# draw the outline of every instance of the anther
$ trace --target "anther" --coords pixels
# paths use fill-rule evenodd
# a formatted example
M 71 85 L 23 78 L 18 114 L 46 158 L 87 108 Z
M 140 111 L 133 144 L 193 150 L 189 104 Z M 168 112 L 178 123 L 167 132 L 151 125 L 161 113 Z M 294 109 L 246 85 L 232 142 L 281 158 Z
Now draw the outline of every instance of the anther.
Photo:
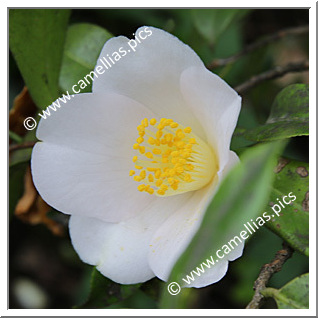
M 135 175 L 135 170 L 130 170 L 128 175 L 133 176 L 134 180 L 138 182 L 143 181 L 144 183 L 137 186 L 139 191 L 160 196 L 168 196 L 185 192 L 196 190 L 204 186 L 214 178 L 218 167 L 215 158 L 214 154 L 209 146 L 192 132 L 191 127 L 185 127 L 169 118 L 161 118 L 158 123 L 155 118 L 150 119 L 144 118 L 141 123 L 137 128 L 139 136 L 136 140 L 138 142 L 133 145 L 133 149 L 139 151 L 140 156 L 133 156 L 132 160 L 135 164 L 135 169 L 141 170 L 139 175 Z

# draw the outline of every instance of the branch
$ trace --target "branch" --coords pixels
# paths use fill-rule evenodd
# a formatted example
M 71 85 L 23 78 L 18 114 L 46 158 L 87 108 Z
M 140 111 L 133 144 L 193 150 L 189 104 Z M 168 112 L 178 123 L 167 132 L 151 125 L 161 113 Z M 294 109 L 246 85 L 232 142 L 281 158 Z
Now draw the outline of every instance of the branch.
M 14 151 L 22 149 L 30 148 L 34 146 L 36 142 L 34 141 L 29 141 L 31 142 L 26 142 L 22 144 L 17 144 L 9 146 L 9 153 L 13 152 Z
M 238 53 L 230 57 L 222 59 L 217 59 L 210 63 L 207 67 L 207 68 L 211 70 L 217 67 L 224 66 L 228 64 L 234 63 L 236 61 L 241 57 L 255 50 L 265 46 L 270 43 L 278 40 L 286 36 L 291 35 L 297 35 L 301 34 L 306 33 L 310 30 L 308 24 L 307 26 L 303 26 L 281 30 L 277 32 L 267 36 L 264 38 L 248 46 Z
M 298 72 L 307 71 L 309 68 L 309 62 L 307 61 L 301 61 L 303 62 L 298 62 L 290 63 L 284 66 L 277 66 L 273 69 L 254 76 L 242 84 L 238 85 L 235 89 L 239 94 L 244 92 L 253 87 L 258 85 L 259 84 L 264 81 L 273 79 L 284 76 L 285 74 L 294 72 Z
M 268 264 L 263 265 L 263 266 L 257 279 L 254 283 L 253 289 L 256 291 L 251 302 L 247 305 L 246 309 L 256 309 L 260 307 L 263 301 L 264 297 L 261 293 L 262 290 L 266 288 L 266 285 L 274 273 L 276 273 L 280 271 L 283 265 L 293 254 L 294 250 L 284 242 L 283 244 L 283 248 L 277 252 L 274 259 Z

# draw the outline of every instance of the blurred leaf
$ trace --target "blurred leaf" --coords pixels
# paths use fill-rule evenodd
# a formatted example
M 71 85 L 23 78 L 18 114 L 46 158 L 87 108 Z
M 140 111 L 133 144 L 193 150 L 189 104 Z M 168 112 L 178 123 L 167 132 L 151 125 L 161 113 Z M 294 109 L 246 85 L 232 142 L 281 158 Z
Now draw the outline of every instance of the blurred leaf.
M 65 49 L 63 59 L 60 78 L 60 85 L 63 91 L 71 90 L 73 85 L 76 84 L 94 69 L 99 55 L 106 41 L 112 37 L 110 33 L 104 29 L 98 26 L 86 23 L 76 24 L 69 27 L 67 33 L 65 45 Z M 91 84 L 80 91 L 85 92 L 91 91 Z
M 22 138 L 17 134 L 14 132 L 10 130 L 9 131 L 9 138 L 13 140 L 13 141 L 17 143 L 21 143 L 23 140 L 23 138 Z
M 30 161 L 33 147 L 29 147 L 24 149 L 23 148 L 15 150 L 10 153 L 10 166 L 21 162 L 25 162 Z M 22 140 L 24 141 L 27 139 L 25 138 Z
M 294 161 L 289 161 L 286 159 L 281 158 L 275 172 L 276 174 L 272 192 L 270 196 L 270 204 L 268 208 L 272 209 L 273 204 L 277 204 L 275 208 L 280 215 L 279 217 L 272 218 L 271 222 L 267 222 L 266 226 L 286 241 L 295 249 L 308 256 L 309 254 L 309 215 L 308 211 L 309 205 L 309 165 L 306 163 Z M 288 195 L 291 192 L 295 195 L 297 199 L 289 204 L 284 204 L 283 197 Z M 285 207 L 283 208 L 277 203 L 277 198 L 282 202 Z M 290 197 L 287 197 L 286 201 L 291 201 Z M 281 208 L 281 212 L 278 211 L 279 206 Z
M 31 145 L 37 141 L 36 138 L 35 133 L 36 135 L 36 129 L 28 131 L 27 131 L 26 135 L 22 138 L 22 142 L 18 144 L 25 144 L 30 143 L 30 147 L 17 149 L 13 151 L 10 151 L 9 162 L 10 166 L 11 166 L 20 162 L 25 162 L 30 161 L 33 147 Z M 13 142 L 11 145 L 13 146 Z
M 244 32 L 241 23 L 233 23 L 227 28 L 219 38 L 215 44 L 211 51 L 213 55 L 209 62 L 210 64 L 214 59 L 221 58 L 231 56 L 239 52 L 243 49 L 244 41 L 243 36 Z M 242 74 L 246 74 L 246 64 L 244 61 L 244 57 L 235 63 L 231 63 L 223 67 L 216 68 L 212 71 L 220 76 L 224 80 L 233 88 L 241 82 Z
M 118 303 L 116 303 L 106 308 L 109 309 L 121 309 L 125 308 L 142 309 L 154 309 L 158 308 L 156 302 L 142 291 L 140 290 L 136 290 L 131 296 L 124 300 Z
M 270 115 L 265 124 L 249 131 L 245 135 L 246 138 L 253 141 L 270 141 L 304 135 L 309 135 L 309 86 L 306 84 L 292 84 L 281 91 L 276 97 L 272 107 Z
M 192 17 L 194 24 L 198 31 L 210 44 L 214 45 L 218 39 L 229 26 L 233 23 L 244 17 L 251 10 L 245 9 L 208 9 L 210 10 L 202 9 L 192 9 Z
M 34 101 L 38 107 L 44 109 L 56 99 L 59 95 L 58 82 L 63 52 L 64 41 L 68 19 L 70 14 L 70 10 L 54 9 L 10 9 L 9 14 L 9 37 L 10 47 L 20 71 Z
M 246 139 L 244 136 L 247 130 L 258 126 L 258 123 L 254 109 L 247 104 L 245 103 L 242 108 L 239 115 L 238 122 L 232 137 L 231 142 L 231 149 L 236 151 L 237 150 L 241 148 L 247 147 L 255 143 L 255 142 Z
M 309 309 L 309 275 L 308 273 L 298 277 L 291 281 L 280 289 L 267 288 L 261 292 L 266 297 L 273 297 L 275 300 L 279 309 Z
M 86 309 L 101 308 L 105 308 L 109 306 L 124 300 L 133 295 L 137 291 L 141 284 L 129 285 L 124 285 L 118 284 L 110 280 L 105 277 L 94 267 L 92 272 L 89 295 L 87 301 L 83 304 L 75 307 L 75 308 Z
M 28 162 L 19 162 L 9 167 L 9 215 L 12 216 L 15 209 L 17 203 L 21 197 L 23 193 L 24 189 L 24 178 L 27 166 L 28 166 Z
M 201 226 L 188 247 L 178 260 L 172 271 L 169 282 L 181 282 L 182 277 L 184 277 L 212 255 L 213 249 L 221 246 L 235 235 L 238 235 L 244 227 L 244 224 L 252 218 L 259 215 L 263 206 L 265 205 L 270 191 L 270 186 L 274 176 L 273 171 L 276 154 L 282 149 L 282 144 L 274 143 L 254 147 L 246 151 L 242 157 L 242 162 L 234 168 L 224 180 L 209 206 L 202 221 Z M 165 287 L 160 308 L 180 308 L 188 300 L 187 295 L 187 288 L 183 289 L 178 295 L 171 296 Z

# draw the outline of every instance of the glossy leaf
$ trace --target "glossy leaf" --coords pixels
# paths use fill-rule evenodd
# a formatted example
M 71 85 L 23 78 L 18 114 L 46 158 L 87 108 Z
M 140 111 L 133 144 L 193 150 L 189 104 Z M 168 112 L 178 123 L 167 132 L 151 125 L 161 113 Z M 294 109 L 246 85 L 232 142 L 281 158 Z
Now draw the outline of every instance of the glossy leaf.
M 168 282 L 179 282 L 182 287 L 182 278 L 184 277 L 212 255 L 215 255 L 216 250 L 242 231 L 246 222 L 262 213 L 262 209 L 265 205 L 270 192 L 270 188 L 274 175 L 272 171 L 274 167 L 276 154 L 281 148 L 281 144 L 268 144 L 254 147 L 246 151 L 242 157 L 242 162 L 232 170 L 222 183 L 218 191 L 210 204 L 202 221 L 201 226 L 188 247 L 178 260 L 173 270 Z M 187 297 L 184 293 L 188 293 L 187 288 L 183 288 L 179 295 L 171 296 L 165 289 L 163 293 L 162 308 L 180 308 Z
M 283 89 L 276 97 L 272 107 L 270 115 L 265 124 L 248 131 L 245 135 L 246 138 L 253 141 L 270 141 L 305 135 L 309 135 L 309 88 L 307 84 L 293 84 Z
M 59 89 L 58 82 L 62 60 L 65 36 L 70 10 L 52 9 L 10 9 L 9 14 L 9 37 L 10 47 L 26 85 L 34 101 L 38 107 L 44 109 L 59 97 Z
M 67 34 L 60 79 L 60 85 L 63 91 L 71 90 L 73 85 L 77 84 L 81 80 L 94 69 L 97 60 L 101 50 L 106 41 L 112 37 L 110 33 L 104 29 L 98 26 L 86 23 L 76 24 L 69 27 Z M 81 90 L 81 92 L 86 92 L 91 91 L 91 83 Z M 81 88 L 77 87 L 77 91 Z
M 110 280 L 105 277 L 94 267 L 92 273 L 90 286 L 90 290 L 88 298 L 85 303 L 79 306 L 76 306 L 76 308 L 87 309 L 100 308 L 104 308 L 122 301 L 126 299 L 132 295 L 137 291 L 141 284 L 131 285 L 121 285 L 114 282 Z
M 309 309 L 309 273 L 300 276 L 291 281 L 284 286 L 281 289 L 267 288 L 261 292 L 266 297 L 273 297 L 275 300 L 279 309 Z
M 270 202 L 268 206 L 268 211 L 273 212 L 275 209 L 278 213 L 279 217 L 276 215 L 271 221 L 266 223 L 266 226 L 285 240 L 295 249 L 308 256 L 309 252 L 309 169 L 309 165 L 303 162 L 291 161 L 281 158 L 278 165 L 275 170 L 276 174 L 272 192 L 270 196 Z M 288 194 L 291 193 L 297 198 L 292 202 Z M 290 202 L 290 204 L 285 204 L 283 200 L 284 196 L 286 202 Z M 278 199 L 284 207 L 280 206 Z

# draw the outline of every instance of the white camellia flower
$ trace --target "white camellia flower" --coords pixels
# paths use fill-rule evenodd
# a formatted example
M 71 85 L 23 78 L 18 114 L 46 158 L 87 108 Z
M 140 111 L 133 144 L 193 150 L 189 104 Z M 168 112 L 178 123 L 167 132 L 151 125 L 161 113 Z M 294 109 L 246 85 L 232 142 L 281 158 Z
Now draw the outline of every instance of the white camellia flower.
M 32 151 L 32 172 L 35 185 L 43 199 L 50 205 L 61 212 L 71 215 L 69 225 L 72 242 L 82 261 L 95 266 L 103 275 L 118 283 L 129 284 L 144 282 L 156 276 L 166 281 L 176 261 L 188 245 L 199 227 L 207 207 L 226 172 L 239 161 L 237 155 L 229 149 L 232 135 L 237 122 L 241 104 L 241 97 L 219 77 L 206 69 L 202 61 L 192 49 L 167 32 L 151 27 L 141 27 L 136 33 L 144 38 L 132 52 L 128 53 L 94 80 L 92 93 L 79 94 L 45 120 L 40 121 L 37 131 L 38 142 Z M 228 262 L 241 256 L 243 248 L 241 244 L 187 287 L 202 287 L 218 281 L 226 274 Z M 127 38 L 120 35 L 107 41 L 102 50 L 95 71 L 101 70 L 102 58 L 122 48 L 128 51 Z

